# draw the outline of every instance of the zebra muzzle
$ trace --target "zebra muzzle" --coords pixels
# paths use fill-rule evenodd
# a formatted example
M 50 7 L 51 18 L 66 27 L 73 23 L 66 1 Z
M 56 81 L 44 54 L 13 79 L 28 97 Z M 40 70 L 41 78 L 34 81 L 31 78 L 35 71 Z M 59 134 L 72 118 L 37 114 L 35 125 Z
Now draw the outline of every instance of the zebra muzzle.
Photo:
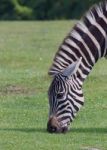
M 48 122 L 47 125 L 47 131 L 50 133 L 66 133 L 68 131 L 68 127 L 67 126 L 63 127 L 65 126 L 62 127 L 60 122 L 58 121 L 56 117 L 51 117 Z

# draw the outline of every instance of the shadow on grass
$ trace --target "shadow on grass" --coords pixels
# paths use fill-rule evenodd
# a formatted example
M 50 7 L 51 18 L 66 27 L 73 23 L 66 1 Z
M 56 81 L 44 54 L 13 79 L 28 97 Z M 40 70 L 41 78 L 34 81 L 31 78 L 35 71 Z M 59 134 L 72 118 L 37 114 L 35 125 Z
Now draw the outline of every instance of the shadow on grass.
M 96 127 L 92 128 L 72 128 L 70 131 L 70 132 L 75 133 L 94 133 L 103 134 L 107 134 L 107 128 L 99 128 Z
M 19 132 L 32 133 L 34 132 L 37 133 L 35 132 L 39 133 L 37 132 L 42 133 L 46 133 L 47 132 L 46 129 L 42 128 L 0 128 L 0 131 L 10 131 Z
M 33 132 L 36 133 L 48 133 L 46 129 L 47 128 L 0 128 L 0 131 L 8 131 L 12 132 L 10 131 L 18 132 L 33 133 Z M 96 128 L 74 128 L 70 129 L 70 131 L 68 132 L 73 133 L 92 133 L 103 134 L 107 134 L 107 128 L 98 128 L 94 127 Z

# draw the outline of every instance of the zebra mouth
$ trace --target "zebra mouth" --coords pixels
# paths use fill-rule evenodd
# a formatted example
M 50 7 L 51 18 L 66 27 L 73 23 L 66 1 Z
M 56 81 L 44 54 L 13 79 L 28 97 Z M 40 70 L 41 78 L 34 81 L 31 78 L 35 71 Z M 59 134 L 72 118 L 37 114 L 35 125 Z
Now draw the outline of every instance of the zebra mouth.
M 61 127 L 61 131 L 62 133 L 66 133 L 69 129 L 70 122 L 68 122 L 64 124 L 62 122 L 61 125 L 62 123 Z
M 67 126 L 59 128 L 52 126 L 48 127 L 47 126 L 47 131 L 50 133 L 66 133 L 68 131 L 68 127 Z
M 47 131 L 50 133 L 66 133 L 68 131 L 68 127 L 69 123 L 67 122 L 68 123 L 59 122 L 56 117 L 54 117 L 50 119 L 49 120 L 47 124 Z

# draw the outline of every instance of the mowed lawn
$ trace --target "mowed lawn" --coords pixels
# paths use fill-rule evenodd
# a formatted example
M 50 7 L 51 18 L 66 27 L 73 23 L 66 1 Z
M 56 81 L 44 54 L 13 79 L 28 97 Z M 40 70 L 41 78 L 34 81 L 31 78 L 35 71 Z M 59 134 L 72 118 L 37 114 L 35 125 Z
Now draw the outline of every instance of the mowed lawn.
M 48 110 L 49 108 L 48 103 L 47 92 L 51 79 L 47 74 L 49 68 L 52 62 L 53 57 L 59 46 L 61 42 L 66 35 L 71 29 L 75 22 L 76 21 L 57 21 L 51 22 L 0 22 L 0 150 L 94 150 L 93 148 L 100 150 L 107 150 L 107 60 L 103 59 L 98 62 L 95 66 L 93 70 L 90 75 L 85 82 L 83 87 L 85 99 L 85 104 L 79 113 L 77 117 L 71 126 L 71 130 L 66 134 L 51 134 L 47 133 L 46 128 L 48 117 Z

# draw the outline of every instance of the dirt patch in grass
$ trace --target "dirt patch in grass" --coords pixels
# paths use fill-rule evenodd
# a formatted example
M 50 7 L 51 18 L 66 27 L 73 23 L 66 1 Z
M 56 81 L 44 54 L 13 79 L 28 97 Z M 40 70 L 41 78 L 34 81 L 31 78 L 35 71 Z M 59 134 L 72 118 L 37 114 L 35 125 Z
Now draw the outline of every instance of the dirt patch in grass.
M 23 94 L 27 95 L 28 93 L 28 95 L 32 94 L 36 94 L 36 89 L 32 89 L 21 86 L 17 85 L 7 85 L 4 87 L 0 88 L 0 95 L 4 95 L 13 94 Z
M 84 147 L 80 150 L 101 150 L 101 149 L 88 147 Z

